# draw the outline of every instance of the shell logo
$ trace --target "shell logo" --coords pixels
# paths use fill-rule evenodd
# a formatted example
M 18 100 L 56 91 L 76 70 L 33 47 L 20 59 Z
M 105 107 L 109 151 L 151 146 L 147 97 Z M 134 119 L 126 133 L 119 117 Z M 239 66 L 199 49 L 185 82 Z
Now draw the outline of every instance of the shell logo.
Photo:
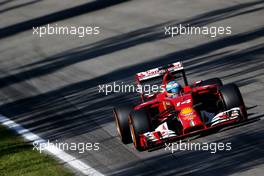
M 188 107 L 189 108 L 183 108 L 180 113 L 183 115 L 191 114 L 193 111 L 193 109 Z

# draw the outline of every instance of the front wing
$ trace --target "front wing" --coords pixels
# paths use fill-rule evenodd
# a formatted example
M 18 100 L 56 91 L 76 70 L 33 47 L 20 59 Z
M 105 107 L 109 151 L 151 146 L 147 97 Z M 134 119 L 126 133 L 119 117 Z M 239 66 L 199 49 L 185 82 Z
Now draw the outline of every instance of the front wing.
M 175 141 L 189 137 L 196 135 L 204 131 L 217 127 L 232 123 L 239 122 L 242 117 L 241 115 L 241 111 L 239 107 L 236 107 L 218 114 L 213 117 L 206 123 L 205 124 L 203 129 L 196 130 L 186 134 L 181 135 L 177 135 L 174 131 L 169 129 L 167 123 L 168 122 L 165 122 L 158 126 L 155 130 L 155 131 L 145 133 L 140 135 L 140 145 L 146 149 L 150 149 L 156 147 L 162 146 L 166 143 Z

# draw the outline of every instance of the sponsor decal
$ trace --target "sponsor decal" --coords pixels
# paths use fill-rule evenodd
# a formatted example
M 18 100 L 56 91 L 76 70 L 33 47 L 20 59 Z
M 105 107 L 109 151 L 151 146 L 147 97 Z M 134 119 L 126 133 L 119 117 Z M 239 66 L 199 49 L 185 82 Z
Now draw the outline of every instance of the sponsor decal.
M 185 120 L 192 120 L 196 117 L 195 116 L 191 114 L 192 115 L 189 115 L 185 117 L 182 118 Z
M 193 109 L 189 107 L 187 108 L 183 108 L 180 113 L 181 113 L 181 115 L 185 116 L 193 113 Z
M 137 75 L 139 79 L 139 80 L 143 80 L 151 78 L 157 76 L 161 75 L 167 71 L 165 69 L 155 68 L 154 69 L 148 70 L 143 72 L 137 73 Z M 177 63 L 173 63 L 172 67 L 168 68 L 169 73 L 170 72 L 173 72 L 178 70 L 182 70 L 183 68 L 182 64 L 180 63 L 182 62 L 175 62 Z
M 180 113 L 183 117 L 183 120 L 193 120 L 195 117 L 193 108 L 189 107 L 187 108 L 183 108 Z

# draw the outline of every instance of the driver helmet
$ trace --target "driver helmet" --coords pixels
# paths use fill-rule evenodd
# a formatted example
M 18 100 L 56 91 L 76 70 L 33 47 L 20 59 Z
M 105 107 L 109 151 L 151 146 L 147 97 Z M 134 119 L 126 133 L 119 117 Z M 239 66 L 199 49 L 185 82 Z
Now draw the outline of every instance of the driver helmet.
M 167 83 L 166 88 L 166 90 L 168 93 L 179 94 L 182 88 L 180 84 L 175 81 L 169 81 L 171 82 Z

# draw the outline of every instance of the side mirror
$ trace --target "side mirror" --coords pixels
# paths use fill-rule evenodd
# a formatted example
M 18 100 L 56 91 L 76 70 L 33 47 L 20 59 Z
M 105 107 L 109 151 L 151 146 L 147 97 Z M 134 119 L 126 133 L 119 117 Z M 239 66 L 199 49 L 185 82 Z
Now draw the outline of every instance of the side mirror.
M 190 86 L 186 86 L 183 88 L 184 92 L 185 93 L 190 93 L 192 90 Z
M 194 87 L 198 84 L 202 82 L 202 80 L 198 80 L 200 81 L 195 81 L 193 84 Z

